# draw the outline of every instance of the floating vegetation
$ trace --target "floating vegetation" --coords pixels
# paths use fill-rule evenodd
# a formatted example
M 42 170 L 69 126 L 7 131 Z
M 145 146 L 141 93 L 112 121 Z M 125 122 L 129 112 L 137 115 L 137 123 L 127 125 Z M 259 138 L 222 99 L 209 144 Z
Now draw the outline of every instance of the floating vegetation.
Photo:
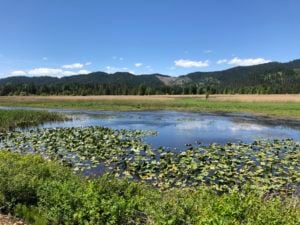
M 7 132 L 1 135 L 0 148 L 24 153 L 29 152 L 38 153 L 51 160 L 60 160 L 63 164 L 73 167 L 76 172 L 86 171 L 103 164 L 107 170 L 117 177 L 127 177 L 149 183 L 162 189 L 197 186 L 201 184 L 209 185 L 219 192 L 226 192 L 247 185 L 255 189 L 259 188 L 268 193 L 276 193 L 293 194 L 299 191 L 300 181 L 300 143 L 292 140 L 256 141 L 251 144 L 237 143 L 229 143 L 225 145 L 212 144 L 208 146 L 188 147 L 188 149 L 179 153 L 169 151 L 163 148 L 155 149 L 143 142 L 142 137 L 148 135 L 156 135 L 156 131 L 128 130 L 117 130 L 101 127 L 88 127 L 84 128 L 71 128 L 39 129 L 26 132 Z

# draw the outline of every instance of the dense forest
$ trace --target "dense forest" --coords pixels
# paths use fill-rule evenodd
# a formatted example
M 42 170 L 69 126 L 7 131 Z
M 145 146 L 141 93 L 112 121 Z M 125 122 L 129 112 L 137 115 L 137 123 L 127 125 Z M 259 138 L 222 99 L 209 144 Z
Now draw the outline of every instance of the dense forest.
M 300 93 L 300 60 L 295 60 L 287 63 L 282 63 L 274 62 L 253 66 L 235 67 L 227 70 L 212 72 L 197 72 L 177 77 L 173 77 L 159 74 L 141 75 L 135 75 L 123 72 L 119 72 L 112 74 L 101 72 L 96 72 L 85 75 L 77 75 L 59 78 L 51 77 L 25 77 L 23 76 L 0 79 L 0 95 L 99 95 L 141 95 L 164 94 L 232 94 L 236 93 L 245 94 L 259 94 Z

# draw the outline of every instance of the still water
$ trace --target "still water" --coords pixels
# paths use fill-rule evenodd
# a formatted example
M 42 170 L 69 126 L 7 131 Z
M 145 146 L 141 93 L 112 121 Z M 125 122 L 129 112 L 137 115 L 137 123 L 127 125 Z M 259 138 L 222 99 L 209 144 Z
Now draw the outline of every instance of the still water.
M 276 120 L 268 118 L 258 117 L 250 114 L 234 113 L 228 113 L 224 114 L 216 113 L 201 113 L 189 112 L 165 111 L 120 112 L 80 110 L 47 109 L 53 112 L 61 112 L 70 115 L 73 119 L 68 121 L 47 123 L 38 126 L 46 128 L 61 127 L 75 127 L 98 126 L 103 126 L 118 129 L 131 129 L 154 130 L 158 132 L 158 136 L 149 136 L 144 138 L 146 142 L 150 144 L 154 147 L 158 147 L 163 146 L 175 150 L 185 149 L 187 144 L 195 145 L 200 144 L 207 145 L 211 143 L 217 143 L 222 144 L 230 142 L 241 142 L 250 143 L 258 139 L 283 139 L 290 138 L 300 142 L 300 121 L 292 121 Z M 9 108 L 7 107 L 0 107 L 1 108 Z M 24 108 L 29 109 L 34 110 L 31 108 Z
M 184 149 L 187 144 L 196 145 L 200 143 L 206 145 L 212 143 L 216 143 L 223 144 L 229 142 L 242 142 L 249 143 L 258 139 L 280 139 L 291 138 L 300 142 L 300 121 L 289 121 L 271 120 L 267 118 L 257 117 L 247 114 L 227 114 L 205 113 L 184 112 L 170 111 L 154 111 L 132 112 L 111 112 L 95 111 L 67 110 L 51 110 L 67 113 L 73 116 L 73 120 L 61 122 L 47 123 L 40 126 L 47 128 L 52 127 L 74 127 L 97 126 L 103 126 L 118 129 L 124 128 L 131 129 L 154 130 L 158 132 L 158 136 L 144 137 L 145 141 L 155 147 L 164 146 L 171 149 Z

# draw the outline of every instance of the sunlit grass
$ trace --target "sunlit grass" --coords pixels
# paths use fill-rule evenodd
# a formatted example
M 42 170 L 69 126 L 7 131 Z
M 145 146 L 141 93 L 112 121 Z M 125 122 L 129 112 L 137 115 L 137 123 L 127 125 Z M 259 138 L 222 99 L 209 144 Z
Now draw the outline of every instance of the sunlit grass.
M 85 109 L 100 110 L 132 111 L 143 110 L 179 110 L 205 112 L 239 112 L 252 113 L 270 116 L 288 117 L 295 118 L 300 118 L 300 104 L 297 102 L 252 102 L 230 101 L 216 101 L 212 99 L 205 100 L 201 98 L 183 98 L 173 98 L 161 100 L 157 99 L 110 99 L 92 100 L 74 99 L 76 100 L 68 99 L 36 99 L 33 101 L 29 99 L 22 101 L 8 101 L 0 100 L 0 105 L 7 106 L 26 106 L 30 107 L 53 108 Z
M 47 111 L 43 111 L 23 110 L 0 110 L 0 130 L 10 129 L 18 127 L 24 127 L 37 125 L 44 122 L 51 121 L 63 120 L 64 116 L 60 114 L 56 113 L 51 113 Z

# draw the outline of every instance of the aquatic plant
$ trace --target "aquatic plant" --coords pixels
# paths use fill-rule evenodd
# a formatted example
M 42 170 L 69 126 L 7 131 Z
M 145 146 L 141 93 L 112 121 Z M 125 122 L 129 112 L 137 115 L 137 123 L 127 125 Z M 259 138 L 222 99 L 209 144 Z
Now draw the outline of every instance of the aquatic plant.
M 255 189 L 260 189 L 269 194 L 293 194 L 299 189 L 300 179 L 300 143 L 292 140 L 255 141 L 251 144 L 237 143 L 228 143 L 224 145 L 212 144 L 208 146 L 187 146 L 186 150 L 178 153 L 167 150 L 163 148 L 155 149 L 143 142 L 142 137 L 146 135 L 155 135 L 155 131 L 127 130 L 117 130 L 101 127 L 88 127 L 84 128 L 66 128 L 38 129 L 27 132 L 7 132 L 1 135 L 0 148 L 23 153 L 39 153 L 45 158 L 58 161 L 73 168 L 76 173 L 100 174 L 107 170 L 116 177 L 125 177 L 151 184 L 162 189 L 206 185 L 221 193 L 241 188 L 245 186 Z

